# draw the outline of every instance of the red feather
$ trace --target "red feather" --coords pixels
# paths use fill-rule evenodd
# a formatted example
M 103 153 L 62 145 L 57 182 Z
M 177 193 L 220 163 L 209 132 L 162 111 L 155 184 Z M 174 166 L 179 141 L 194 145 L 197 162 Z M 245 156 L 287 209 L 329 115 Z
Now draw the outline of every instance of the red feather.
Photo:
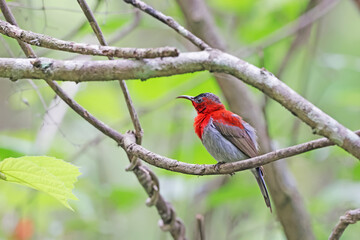
M 233 114 L 233 113 L 227 110 L 223 109 L 221 110 L 216 111 L 209 113 L 199 113 L 196 117 L 194 121 L 194 128 L 196 133 L 201 140 L 202 138 L 203 130 L 208 123 L 210 119 L 210 117 L 215 121 L 220 122 L 227 125 L 239 127 L 239 128 L 244 129 L 244 127 L 241 121 L 242 121 L 241 117 Z
M 210 115 L 208 114 L 198 114 L 195 119 L 194 122 L 194 126 L 195 132 L 202 141 L 202 137 L 204 129 L 207 125 L 210 119 Z
M 211 116 L 213 119 L 213 120 L 224 124 L 227 125 L 239 127 L 239 128 L 244 129 L 244 127 L 242 123 L 242 118 L 239 116 L 229 111 L 224 109 L 224 110 L 212 112 Z

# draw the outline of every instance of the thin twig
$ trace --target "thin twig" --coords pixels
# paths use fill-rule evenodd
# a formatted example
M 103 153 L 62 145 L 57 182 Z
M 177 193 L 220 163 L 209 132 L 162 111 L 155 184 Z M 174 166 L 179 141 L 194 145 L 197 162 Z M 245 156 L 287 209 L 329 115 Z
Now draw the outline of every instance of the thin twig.
M 83 20 L 80 24 L 77 25 L 77 27 L 73 28 L 71 31 L 67 32 L 65 36 L 61 37 L 61 39 L 66 40 L 73 38 L 78 34 L 83 27 L 87 25 L 87 20 Z M 93 9 L 93 12 L 97 12 L 97 11 L 101 5 L 102 0 L 96 0 L 96 3 Z M 47 49 L 41 49 L 43 50 L 38 52 L 38 56 L 44 56 L 51 50 Z M 49 10 L 49 8 L 46 9 Z M 82 10 L 81 13 L 83 13 Z
M 360 221 L 360 209 L 356 209 L 354 210 L 350 210 L 346 212 L 343 216 L 341 216 L 339 221 L 334 228 L 330 236 L 329 235 L 329 240 L 336 240 L 340 239 L 341 236 L 349 224 L 354 224 L 358 221 Z
M 11 24 L 15 26 L 18 26 L 14 17 L 11 11 L 7 5 L 5 0 L 0 0 L 0 8 L 6 20 Z M 22 40 L 18 40 L 17 39 L 18 43 L 27 57 L 32 58 L 36 57 L 36 55 L 32 48 L 27 44 L 21 41 Z
M 74 37 L 74 35 L 78 33 L 80 30 L 86 26 L 88 22 L 85 20 L 83 20 L 77 27 L 73 29 L 69 32 L 63 37 L 61 38 L 64 39 L 68 39 Z M 94 5 L 93 12 L 96 12 L 99 8 L 101 4 L 102 0 L 96 0 L 95 7 Z
M 134 106 L 133 105 L 128 89 L 124 80 L 119 80 L 119 83 L 123 93 L 128 109 L 130 115 L 135 129 L 136 137 L 136 142 L 137 144 L 141 144 L 143 132 L 137 113 Z M 91 10 L 85 0 L 78 0 L 78 2 L 89 22 L 93 30 L 101 45 L 105 46 L 108 44 L 107 43 L 103 34 Z M 113 58 L 108 56 L 109 60 L 113 60 Z
M 49 49 L 58 50 L 86 55 L 92 55 L 113 57 L 124 58 L 138 58 L 136 59 L 145 58 L 170 57 L 178 56 L 179 53 L 177 49 L 173 47 L 149 48 L 121 48 L 109 46 L 102 46 L 89 44 L 79 43 L 68 41 L 61 40 L 45 35 L 36 33 L 29 31 L 21 29 L 4 21 L 0 20 L 0 33 L 5 35 L 16 39 L 21 42 L 24 48 L 28 49 L 28 47 L 24 46 L 24 42 L 35 46 L 49 48 Z M 36 56 L 33 53 L 32 57 Z
M 124 80 L 121 80 L 120 82 L 120 86 L 124 94 L 125 99 L 132 121 L 133 124 L 135 129 L 136 141 L 137 144 L 141 144 L 142 140 L 143 133 L 143 129 L 142 128 L 139 120 L 138 115 L 133 104 L 127 87 Z
M 128 3 L 152 16 L 170 27 L 180 34 L 182 36 L 190 41 L 201 50 L 210 49 L 212 48 L 202 40 L 193 34 L 178 23 L 171 17 L 167 16 L 160 12 L 143 2 L 138 0 L 124 0 L 124 2 Z
M 137 9 L 135 9 L 133 18 L 131 22 L 127 25 L 122 28 L 115 36 L 113 36 L 109 42 L 110 46 L 111 45 L 121 40 L 122 39 L 134 30 L 139 24 L 141 19 L 141 15 L 139 10 Z
M 45 10 L 41 7 L 36 7 L 26 6 L 20 3 L 12 2 L 8 2 L 8 5 L 12 8 L 17 8 L 30 10 L 35 11 L 43 11 Z M 108 10 L 102 11 L 97 10 L 93 12 L 99 15 L 106 15 L 106 16 L 110 15 L 129 14 L 133 12 L 132 10 L 128 10 L 120 11 L 117 10 L 109 11 Z M 79 14 L 83 14 L 83 12 L 81 10 L 77 10 L 72 8 L 52 7 L 47 7 L 46 10 L 49 11 L 62 11 L 67 13 L 68 14 L 70 12 Z M 102 1 L 104 0 L 99 0 Z
M 106 41 L 98 24 L 93 13 L 85 0 L 77 0 L 82 10 L 91 26 L 93 30 L 101 45 L 105 46 L 107 45 Z

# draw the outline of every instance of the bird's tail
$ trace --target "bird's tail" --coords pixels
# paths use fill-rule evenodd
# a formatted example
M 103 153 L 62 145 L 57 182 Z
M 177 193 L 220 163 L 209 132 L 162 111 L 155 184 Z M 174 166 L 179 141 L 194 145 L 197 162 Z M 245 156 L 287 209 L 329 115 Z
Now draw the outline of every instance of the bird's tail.
M 265 202 L 267 206 L 270 210 L 271 213 L 272 211 L 272 209 L 270 200 L 266 185 L 264 180 L 263 175 L 262 167 L 258 167 L 254 169 L 252 169 L 252 172 L 255 176 L 258 184 L 260 188 L 262 194 L 264 198 Z

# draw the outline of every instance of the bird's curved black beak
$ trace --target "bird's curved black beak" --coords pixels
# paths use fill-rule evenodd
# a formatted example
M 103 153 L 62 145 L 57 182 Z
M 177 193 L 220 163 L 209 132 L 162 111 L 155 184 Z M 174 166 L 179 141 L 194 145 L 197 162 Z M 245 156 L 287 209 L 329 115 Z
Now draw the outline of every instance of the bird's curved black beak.
M 177 99 L 180 98 L 187 99 L 191 101 L 195 100 L 194 99 L 194 97 L 185 95 L 183 95 L 176 97 Z

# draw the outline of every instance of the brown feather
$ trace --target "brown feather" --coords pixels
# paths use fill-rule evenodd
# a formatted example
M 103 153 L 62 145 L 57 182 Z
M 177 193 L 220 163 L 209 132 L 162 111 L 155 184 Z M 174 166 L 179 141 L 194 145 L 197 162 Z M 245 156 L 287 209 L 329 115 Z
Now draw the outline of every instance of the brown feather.
M 242 129 L 236 126 L 227 125 L 217 121 L 213 122 L 218 131 L 229 141 L 233 144 L 246 155 L 250 158 L 257 156 L 258 156 L 258 152 L 254 143 L 249 135 L 245 129 Z

